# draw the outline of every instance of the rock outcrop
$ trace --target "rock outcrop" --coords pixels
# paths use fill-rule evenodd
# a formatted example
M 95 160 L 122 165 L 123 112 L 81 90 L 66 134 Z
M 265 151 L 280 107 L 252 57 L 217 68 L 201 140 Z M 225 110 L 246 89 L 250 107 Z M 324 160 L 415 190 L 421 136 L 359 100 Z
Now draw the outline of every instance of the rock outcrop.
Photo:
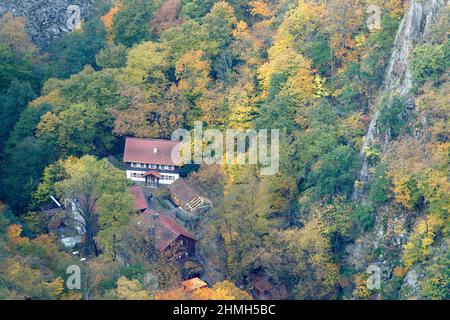
M 74 14 L 73 8 L 79 8 L 81 20 L 86 20 L 94 11 L 97 6 L 103 0 L 13 0 L 0 0 L 0 17 L 9 11 L 14 16 L 22 16 L 27 18 L 27 29 L 30 36 L 33 41 L 39 48 L 43 48 L 48 45 L 51 41 L 65 33 L 71 31 L 68 22 Z
M 373 109 L 373 115 L 360 152 L 361 162 L 361 168 L 358 177 L 360 183 L 358 188 L 354 191 L 354 200 L 361 201 L 363 197 L 364 188 L 370 179 L 369 169 L 370 165 L 365 153 L 367 147 L 378 142 L 381 145 L 387 145 L 389 134 L 380 132 L 378 124 L 379 113 L 378 106 L 384 96 L 390 99 L 395 95 L 399 97 L 405 98 L 408 104 L 412 104 L 409 98 L 410 90 L 412 86 L 412 77 L 409 68 L 409 57 L 415 46 L 426 38 L 428 34 L 432 24 L 443 10 L 449 4 L 449 0 L 430 0 L 426 1 L 416 0 L 412 0 L 409 8 L 406 12 L 400 25 L 398 31 L 389 63 L 387 69 L 384 82 Z

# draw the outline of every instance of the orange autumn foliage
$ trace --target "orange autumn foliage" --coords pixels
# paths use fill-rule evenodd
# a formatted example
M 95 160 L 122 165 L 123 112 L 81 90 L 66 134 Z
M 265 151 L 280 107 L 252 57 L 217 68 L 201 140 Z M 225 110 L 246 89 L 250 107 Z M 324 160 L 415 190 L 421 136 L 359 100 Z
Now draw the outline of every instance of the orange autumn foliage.
M 273 12 L 267 2 L 263 0 L 264 1 L 251 1 L 249 4 L 250 8 L 251 7 L 250 11 L 252 15 L 257 16 L 255 15 L 260 15 L 264 17 L 269 17 L 273 15 Z
M 184 290 L 181 288 L 177 288 L 162 292 L 157 293 L 155 296 L 155 300 L 253 300 L 250 294 L 236 287 L 232 282 L 228 281 L 218 282 L 219 283 L 214 284 L 212 288 L 204 288 L 198 289 L 191 291 Z
M 112 27 L 113 27 L 114 19 L 115 14 L 119 12 L 120 11 L 120 7 L 119 6 L 115 6 L 110 9 L 107 14 L 101 17 L 101 19 L 104 25 L 106 30 L 108 33 L 108 39 L 109 41 L 113 41 Z
M 29 242 L 29 239 L 25 237 L 21 237 L 20 235 L 22 231 L 22 226 L 15 224 L 8 226 L 7 234 L 9 239 L 11 242 L 12 243 L 16 245 L 23 245 Z

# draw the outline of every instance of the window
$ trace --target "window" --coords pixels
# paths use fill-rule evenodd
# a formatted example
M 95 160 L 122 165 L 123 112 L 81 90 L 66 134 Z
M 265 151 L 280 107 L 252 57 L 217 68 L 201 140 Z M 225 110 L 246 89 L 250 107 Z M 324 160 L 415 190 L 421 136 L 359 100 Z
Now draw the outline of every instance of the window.
M 137 177 L 137 173 L 133 172 L 132 174 L 133 175 L 131 176 L 136 178 Z
M 174 170 L 174 166 L 169 166 L 169 170 Z
M 155 169 L 158 167 L 154 164 L 152 164 L 151 163 L 150 168 Z
M 144 178 L 144 174 L 142 172 L 140 175 L 140 178 Z
M 141 162 L 140 167 L 142 168 L 146 168 L 146 164 L 142 164 Z
M 169 168 L 169 166 L 165 165 L 164 164 L 164 169 L 168 170 Z
M 135 163 L 131 163 L 131 167 L 135 167 Z

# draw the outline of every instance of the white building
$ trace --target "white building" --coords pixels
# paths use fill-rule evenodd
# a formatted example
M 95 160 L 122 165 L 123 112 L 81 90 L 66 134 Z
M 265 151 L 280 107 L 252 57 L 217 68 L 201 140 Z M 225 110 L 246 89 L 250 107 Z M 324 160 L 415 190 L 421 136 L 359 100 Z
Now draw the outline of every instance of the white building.
M 171 156 L 172 150 L 181 142 L 159 139 L 152 139 L 132 138 L 128 137 L 126 140 L 123 160 L 126 164 L 126 173 L 128 178 L 134 181 L 140 182 L 152 187 L 156 187 L 160 184 L 169 185 L 179 178 L 179 167 L 172 161 Z

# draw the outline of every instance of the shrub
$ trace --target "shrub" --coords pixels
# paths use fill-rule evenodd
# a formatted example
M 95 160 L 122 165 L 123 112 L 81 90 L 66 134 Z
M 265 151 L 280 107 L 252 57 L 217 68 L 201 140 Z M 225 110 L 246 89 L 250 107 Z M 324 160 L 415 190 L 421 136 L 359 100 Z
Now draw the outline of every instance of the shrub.
M 439 77 L 446 69 L 449 65 L 449 60 L 450 56 L 447 47 L 443 44 L 439 45 L 425 44 L 424 45 L 420 45 L 415 48 L 412 54 L 411 62 L 410 64 L 411 72 L 415 80 L 420 81 L 433 80 L 437 80 Z
M 374 226 L 375 220 L 374 211 L 372 207 L 365 205 L 361 205 L 357 207 L 356 207 L 354 211 L 354 213 L 353 220 L 356 227 L 359 232 L 363 232 L 367 230 L 369 230 Z

